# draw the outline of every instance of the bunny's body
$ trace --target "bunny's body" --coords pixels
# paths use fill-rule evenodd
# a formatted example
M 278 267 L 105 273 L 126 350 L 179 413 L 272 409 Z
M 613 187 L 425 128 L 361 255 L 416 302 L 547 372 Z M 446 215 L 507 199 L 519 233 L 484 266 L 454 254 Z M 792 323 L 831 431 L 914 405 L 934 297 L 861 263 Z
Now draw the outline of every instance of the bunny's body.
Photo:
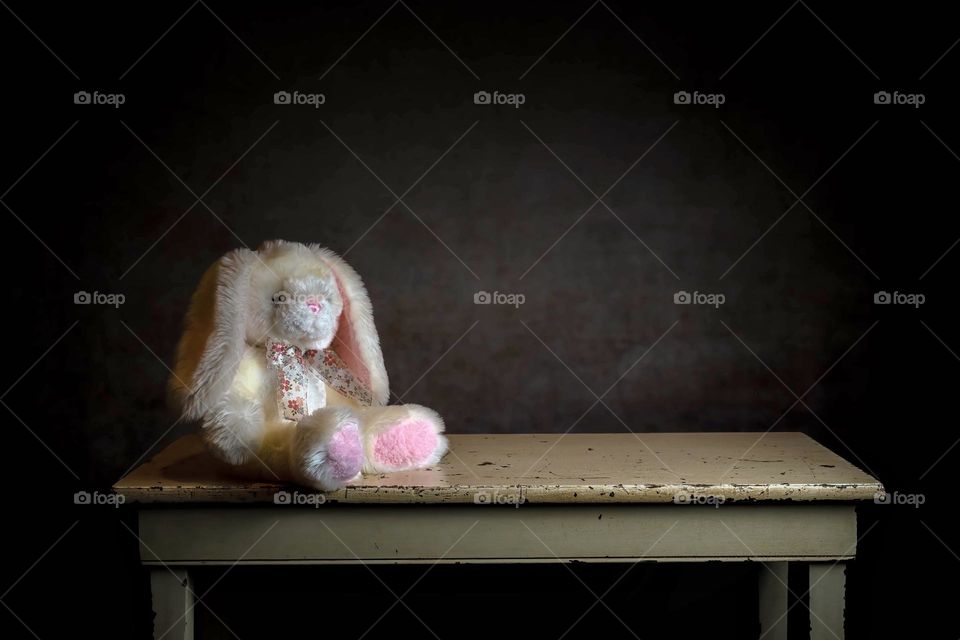
M 388 383 L 367 294 L 358 275 L 334 253 L 314 245 L 275 241 L 264 244 L 258 251 L 238 250 L 226 255 L 205 274 L 194 296 L 170 389 L 187 418 L 201 419 L 204 438 L 213 454 L 247 476 L 269 480 L 290 480 L 323 490 L 336 489 L 360 474 L 406 470 L 435 464 L 446 451 L 442 419 L 433 411 L 417 404 L 387 406 Z

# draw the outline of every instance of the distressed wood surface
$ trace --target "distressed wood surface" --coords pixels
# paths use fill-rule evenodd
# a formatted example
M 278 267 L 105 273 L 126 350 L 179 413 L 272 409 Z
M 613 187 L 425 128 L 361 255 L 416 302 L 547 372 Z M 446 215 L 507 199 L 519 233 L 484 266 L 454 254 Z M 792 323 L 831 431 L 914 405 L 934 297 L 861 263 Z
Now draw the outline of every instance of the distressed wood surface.
M 198 435 L 184 436 L 113 485 L 129 502 L 301 502 L 318 499 L 349 503 L 633 503 L 757 501 L 788 500 L 808 501 L 869 500 L 884 489 L 877 480 L 802 433 L 731 433 L 554 434 L 449 435 L 451 450 L 437 466 L 413 472 L 366 476 L 335 492 L 320 495 L 301 488 L 237 478 L 208 455 Z

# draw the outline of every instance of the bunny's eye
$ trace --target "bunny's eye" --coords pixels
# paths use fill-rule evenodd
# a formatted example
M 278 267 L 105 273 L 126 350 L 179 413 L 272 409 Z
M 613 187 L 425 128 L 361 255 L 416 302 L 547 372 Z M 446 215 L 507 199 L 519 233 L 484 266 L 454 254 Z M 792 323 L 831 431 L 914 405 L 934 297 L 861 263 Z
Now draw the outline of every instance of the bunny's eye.
M 277 305 L 286 304 L 290 302 L 291 297 L 287 291 L 281 291 L 276 293 L 272 296 L 272 300 L 273 304 Z

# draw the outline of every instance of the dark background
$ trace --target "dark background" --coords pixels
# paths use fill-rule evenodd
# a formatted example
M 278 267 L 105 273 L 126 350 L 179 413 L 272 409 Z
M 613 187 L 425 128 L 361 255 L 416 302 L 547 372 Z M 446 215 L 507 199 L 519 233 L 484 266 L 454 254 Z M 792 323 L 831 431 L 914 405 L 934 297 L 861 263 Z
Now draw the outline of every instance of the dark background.
M 711 4 L 443 2 L 322 4 L 159 3 L 67 7 L 11 1 L 0 9 L 4 98 L 2 218 L 10 338 L 3 395 L 7 457 L 3 623 L 13 637 L 62 638 L 82 629 L 113 637 L 149 637 L 151 621 L 146 574 L 138 568 L 132 512 L 72 504 L 74 491 L 102 489 L 193 425 L 177 424 L 164 405 L 165 382 L 188 298 L 204 269 L 227 250 L 273 238 L 318 242 L 344 254 L 368 282 L 394 392 L 440 411 L 450 432 L 803 431 L 880 478 L 891 491 L 925 496 L 924 506 L 869 505 L 861 509 L 860 555 L 848 573 L 848 636 L 956 637 L 956 538 L 951 529 L 949 482 L 958 457 L 953 393 L 960 375 L 954 306 L 960 135 L 956 121 L 960 29 L 942 4 L 806 3 Z M 517 636 L 526 624 L 556 638 L 595 600 L 576 577 L 601 594 L 627 567 L 575 567 L 576 578 L 564 567 L 437 567 L 409 594 L 409 604 L 443 639 L 467 631 Z M 755 566 L 637 567 L 605 599 L 642 638 L 755 634 Z M 394 600 L 366 571 L 330 576 L 337 589 L 297 570 L 279 580 L 237 569 L 210 594 L 211 607 L 243 640 L 327 624 L 326 618 L 352 608 L 346 636 L 359 636 Z M 599 605 L 569 635 L 632 635 Z M 367 637 L 428 632 L 399 605 Z M 676 290 L 723 293 L 721 308 L 674 305 Z M 120 308 L 72 304 L 77 290 L 125 294 Z M 921 308 L 874 305 L 879 290 L 925 294 Z M 321 108 L 273 104 L 278 90 L 325 94 Z M 473 104 L 478 90 L 525 94 L 521 108 Z M 383 567 L 375 572 L 401 594 L 423 569 Z M 479 290 L 524 294 L 520 308 L 472 304 Z M 122 107 L 73 104 L 79 90 L 124 93 Z M 873 104 L 879 90 L 925 94 L 923 107 Z M 680 90 L 725 94 L 722 107 L 673 104 Z M 198 607 L 205 631 L 231 638 L 229 630 Z

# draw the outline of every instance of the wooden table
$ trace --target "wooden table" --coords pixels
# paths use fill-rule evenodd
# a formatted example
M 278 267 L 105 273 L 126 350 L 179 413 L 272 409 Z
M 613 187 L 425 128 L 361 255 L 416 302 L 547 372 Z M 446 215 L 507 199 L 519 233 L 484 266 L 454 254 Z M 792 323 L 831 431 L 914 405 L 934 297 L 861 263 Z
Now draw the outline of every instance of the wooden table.
M 194 598 L 189 568 L 206 565 L 500 562 L 655 562 L 754 561 L 760 563 L 759 615 L 764 639 L 786 639 L 787 564 L 800 561 L 808 567 L 811 639 L 843 638 L 845 563 L 855 557 L 857 544 L 856 501 L 871 500 L 884 490 L 879 482 L 802 433 L 739 433 L 715 433 L 450 435 L 451 450 L 437 466 L 423 471 L 365 477 L 340 491 L 323 494 L 292 487 L 234 479 L 207 455 L 198 436 L 183 437 L 118 482 L 113 489 L 138 506 L 141 560 L 151 570 L 156 637 L 192 639 Z

